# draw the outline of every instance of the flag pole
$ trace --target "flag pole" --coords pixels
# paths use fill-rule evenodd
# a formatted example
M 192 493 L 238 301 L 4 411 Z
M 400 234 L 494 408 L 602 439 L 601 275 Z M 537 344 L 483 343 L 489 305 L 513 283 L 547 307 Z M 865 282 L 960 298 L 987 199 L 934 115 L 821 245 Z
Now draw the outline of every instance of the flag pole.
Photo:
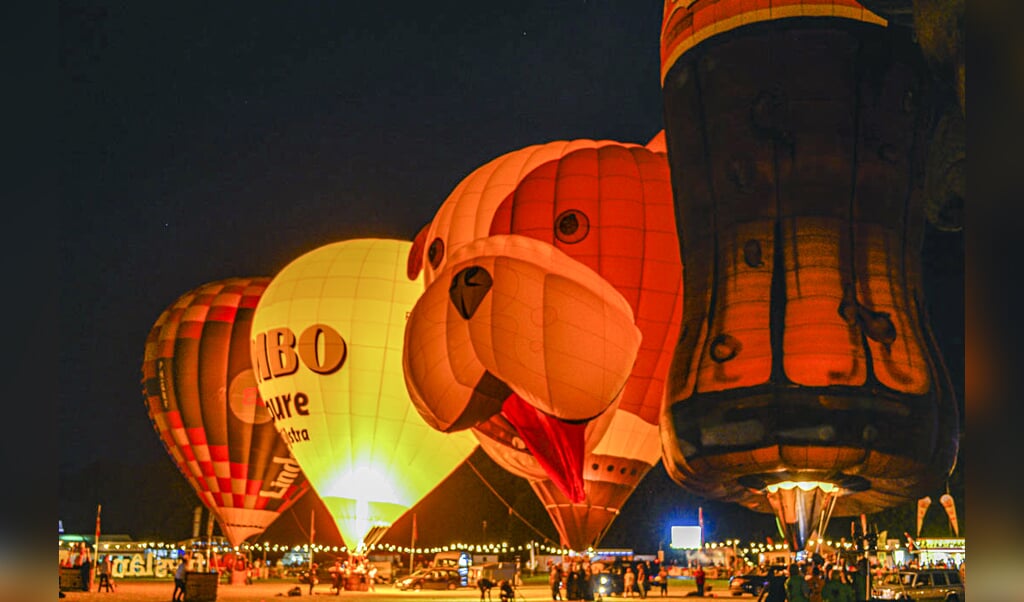
M 310 543 L 309 545 L 310 553 L 309 563 L 310 577 L 311 582 L 315 576 L 313 573 L 313 559 L 314 551 L 313 551 L 315 531 L 315 509 L 311 509 L 310 536 Z
M 413 514 L 412 529 L 411 541 L 410 554 L 410 562 L 409 571 L 410 575 L 414 572 L 415 568 L 414 561 L 416 540 L 417 538 L 417 534 L 416 513 Z
M 699 549 L 701 554 L 703 553 L 704 539 L 704 524 L 702 507 L 698 507 L 698 522 L 700 535 L 699 542 Z
M 94 558 L 90 575 L 90 583 L 86 585 L 89 586 L 89 591 L 91 591 L 91 584 L 96 582 L 97 567 L 99 560 L 99 545 L 101 526 L 100 518 L 101 512 L 101 504 L 97 504 L 97 509 L 94 542 L 95 549 Z

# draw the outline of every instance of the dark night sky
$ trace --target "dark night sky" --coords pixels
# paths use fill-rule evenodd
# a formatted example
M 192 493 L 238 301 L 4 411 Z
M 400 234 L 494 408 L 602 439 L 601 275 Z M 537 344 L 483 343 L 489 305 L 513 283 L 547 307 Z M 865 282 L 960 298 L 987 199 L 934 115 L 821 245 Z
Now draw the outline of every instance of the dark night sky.
M 175 470 L 149 422 L 140 388 L 140 368 L 145 337 L 160 312 L 183 293 L 203 283 L 234 276 L 271 276 L 301 254 L 328 243 L 354 237 L 412 238 L 462 178 L 486 161 L 524 146 L 558 139 L 591 138 L 646 143 L 662 126 L 658 44 L 661 1 L 545 1 L 494 2 L 272 2 L 222 3 L 60 2 L 59 59 L 60 337 L 58 397 L 59 513 L 70 531 L 90 531 L 97 503 L 104 503 L 104 532 L 187 537 L 195 497 Z M 962 237 L 945 235 L 932 238 L 926 275 L 954 297 L 931 310 L 955 380 L 962 388 Z M 645 497 L 660 499 L 679 518 L 695 519 L 696 505 L 656 467 L 619 522 L 656 523 L 660 517 L 640 518 Z M 472 471 L 463 468 L 438 491 L 477 494 L 480 520 L 490 520 L 489 539 L 512 520 Z M 481 452 L 472 457 L 511 501 L 521 496 L 524 513 L 537 512 L 528 487 L 501 473 Z M 297 537 L 308 518 L 308 505 L 270 528 L 282 538 Z M 626 542 L 626 528 L 616 524 L 608 539 Z M 119 499 L 113 492 L 135 490 L 143 500 Z M 723 524 L 722 538 L 741 535 Z

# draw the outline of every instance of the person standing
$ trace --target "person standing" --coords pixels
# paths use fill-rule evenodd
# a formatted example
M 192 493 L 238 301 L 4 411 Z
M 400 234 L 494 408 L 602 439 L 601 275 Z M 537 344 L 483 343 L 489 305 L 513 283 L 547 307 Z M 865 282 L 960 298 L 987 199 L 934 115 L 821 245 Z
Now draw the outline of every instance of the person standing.
M 553 564 L 549 576 L 549 585 L 551 589 L 552 600 L 561 600 L 561 570 L 558 564 Z
M 786 577 L 781 567 L 772 567 L 769 572 L 767 583 L 762 593 L 764 602 L 786 602 L 786 586 L 785 588 Z
M 821 567 L 817 564 L 813 564 L 810 569 L 807 578 L 809 593 L 809 598 L 810 602 L 823 602 L 822 595 L 822 590 L 825 583 L 822 573 Z
M 631 564 L 627 564 L 623 577 L 624 587 L 624 591 L 623 593 L 624 597 L 632 597 L 635 585 L 635 581 L 636 577 L 633 568 Z
M 82 590 L 86 592 L 90 592 L 92 583 L 92 563 L 88 547 L 83 543 L 80 559 L 79 569 L 82 583 Z
M 344 574 L 340 559 L 336 558 L 329 570 L 332 581 L 331 589 L 334 591 L 335 595 L 340 595 L 340 592 L 343 587 L 343 580 Z
M 851 585 L 843 581 L 840 569 L 833 569 L 830 575 L 829 581 L 823 586 L 822 593 L 823 602 L 854 602 L 854 591 Z
M 704 591 L 706 580 L 706 575 L 701 565 L 698 564 L 694 572 L 694 578 L 696 586 L 697 591 L 697 595 L 702 597 L 704 595 Z
M 785 582 L 786 593 L 788 602 L 809 602 L 810 589 L 806 579 L 798 564 L 792 563 L 789 567 L 789 575 Z
M 662 597 L 667 597 L 668 593 L 668 573 L 663 562 L 659 569 L 658 576 L 660 591 Z
M 179 602 L 184 600 L 185 594 L 186 560 L 184 556 L 179 556 L 178 563 L 174 575 L 174 590 L 172 594 L 172 602 Z
M 309 595 L 313 595 L 314 587 L 318 582 L 318 564 L 314 562 L 311 565 L 309 576 L 309 586 L 308 591 Z
M 593 580 L 593 574 L 591 565 L 587 563 L 581 566 L 583 566 L 580 579 L 582 586 L 582 599 L 585 601 L 590 602 L 594 601 Z
M 640 597 L 645 599 L 646 597 L 648 586 L 648 579 L 646 562 L 640 562 L 637 566 L 637 579 L 636 583 Z
M 578 582 L 577 577 L 578 575 L 574 567 L 570 565 L 566 573 L 566 600 L 578 600 L 579 598 Z
M 855 600 L 862 602 L 868 600 L 868 580 L 870 577 L 870 566 L 868 560 L 862 557 L 853 566 L 850 575 L 850 583 L 854 589 Z

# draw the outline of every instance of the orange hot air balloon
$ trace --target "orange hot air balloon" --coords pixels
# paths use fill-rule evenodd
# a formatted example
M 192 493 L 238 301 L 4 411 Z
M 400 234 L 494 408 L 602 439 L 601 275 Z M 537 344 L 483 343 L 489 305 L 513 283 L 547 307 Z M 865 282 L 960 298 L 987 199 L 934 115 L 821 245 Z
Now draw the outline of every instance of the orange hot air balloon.
M 233 546 L 259 533 L 309 489 L 309 485 L 276 428 L 258 392 L 250 357 L 249 333 L 255 308 L 270 278 L 234 278 L 206 284 L 183 295 L 160 315 L 146 340 L 143 366 L 143 389 L 150 418 L 170 456 L 211 512 L 216 516 L 223 532 Z
M 682 274 L 666 157 L 639 145 L 605 141 L 578 140 L 531 146 L 492 160 L 461 182 L 418 236 L 410 258 L 410 277 L 425 270 L 427 289 L 410 315 L 406 330 L 405 381 L 423 417 L 438 430 L 472 429 L 486 452 L 500 465 L 529 481 L 557 526 L 563 544 L 579 550 L 596 543 L 644 475 L 659 459 L 658 421 L 663 384 L 678 333 L 682 304 Z
M 786 3 L 739 0 L 682 2 L 666 1 L 662 33 L 662 69 L 666 133 L 686 271 L 683 327 L 667 386 L 662 426 L 664 461 L 669 474 L 685 488 L 709 498 L 736 502 L 760 512 L 775 512 L 792 548 L 799 549 L 834 516 L 853 516 L 912 501 L 946 480 L 958 450 L 958 416 L 950 385 L 928 323 L 922 291 L 920 251 L 924 224 L 920 175 L 934 114 L 928 72 L 914 44 L 886 29 L 885 21 L 851 0 L 804 0 Z

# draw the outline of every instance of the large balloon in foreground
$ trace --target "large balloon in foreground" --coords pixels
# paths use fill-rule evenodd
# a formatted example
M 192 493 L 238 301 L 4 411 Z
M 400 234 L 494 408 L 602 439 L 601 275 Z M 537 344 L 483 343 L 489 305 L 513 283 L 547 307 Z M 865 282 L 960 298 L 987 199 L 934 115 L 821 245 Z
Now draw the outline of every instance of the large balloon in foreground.
M 309 489 L 309 484 L 275 428 L 259 396 L 249 357 L 249 338 L 253 312 L 270 278 L 234 278 L 210 283 L 186 293 L 160 315 L 146 340 L 143 365 L 143 389 L 151 421 L 169 454 L 204 503 L 217 518 L 222 530 L 233 546 L 264 531 L 269 524 Z
M 781 5 L 737 0 L 678 2 L 666 1 L 662 35 L 662 68 L 667 140 L 680 225 L 686 288 L 683 327 L 667 388 L 663 427 L 664 461 L 669 474 L 688 490 L 763 512 L 775 512 L 791 546 L 797 550 L 826 527 L 829 516 L 865 514 L 912 501 L 941 484 L 951 470 L 958 448 L 958 416 L 950 385 L 925 315 L 920 254 L 924 223 L 921 174 L 934 115 L 929 74 L 915 46 L 887 30 L 884 20 L 851 0 L 811 0 Z
M 330 244 L 303 255 L 284 268 L 272 281 L 257 308 L 252 331 L 252 361 L 260 392 L 298 462 L 333 517 L 346 544 L 353 550 L 376 543 L 394 521 L 431 491 L 473 452 L 477 443 L 469 433 L 442 434 L 426 425 L 413 406 L 403 384 L 402 365 L 403 337 L 406 318 L 423 289 L 422 280 L 408 280 L 405 268 L 411 242 L 395 240 L 358 239 Z
M 664 382 L 681 316 L 682 275 L 666 157 L 638 145 L 606 141 L 579 140 L 531 146 L 497 158 L 473 172 L 459 184 L 419 236 L 409 263 L 413 274 L 425 268 L 427 289 L 411 314 L 407 330 L 406 381 L 414 401 L 427 420 L 441 431 L 471 428 L 485 450 L 498 464 L 529 481 L 557 527 L 563 544 L 578 550 L 596 544 L 641 479 L 660 457 L 657 426 Z

